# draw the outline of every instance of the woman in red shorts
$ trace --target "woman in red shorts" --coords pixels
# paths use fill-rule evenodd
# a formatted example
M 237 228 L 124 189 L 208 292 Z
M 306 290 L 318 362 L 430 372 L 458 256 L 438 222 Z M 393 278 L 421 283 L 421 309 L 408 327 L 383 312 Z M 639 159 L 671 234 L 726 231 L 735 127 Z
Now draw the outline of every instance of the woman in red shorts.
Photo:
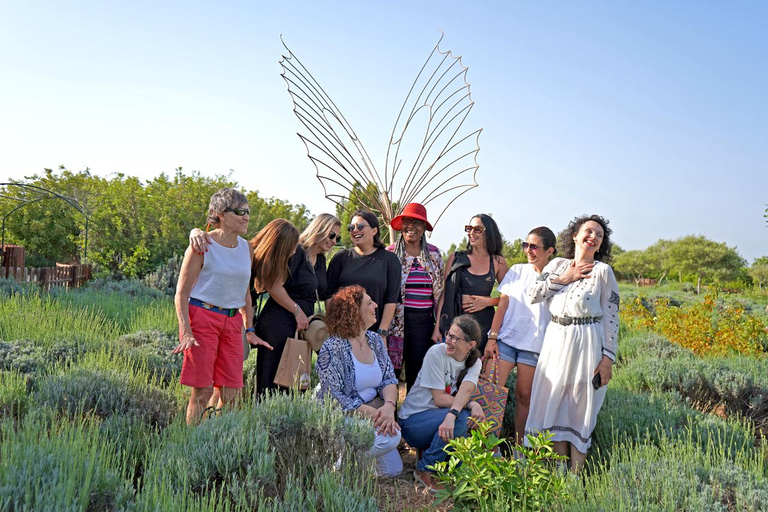
M 222 188 L 209 199 L 208 223 L 215 228 L 209 234 L 213 242 L 204 254 L 198 253 L 188 247 L 184 256 L 175 297 L 175 305 L 179 323 L 180 342 L 172 353 L 183 352 L 184 358 L 180 381 L 192 390 L 186 413 L 187 424 L 197 424 L 206 407 L 215 407 L 218 401 L 221 405 L 230 403 L 243 386 L 243 353 L 242 330 L 244 325 L 250 345 L 267 345 L 254 334 L 252 307 L 249 285 L 253 255 L 248 242 L 241 235 L 246 235 L 250 211 L 246 197 L 236 189 Z M 214 396 L 214 387 L 218 391 Z

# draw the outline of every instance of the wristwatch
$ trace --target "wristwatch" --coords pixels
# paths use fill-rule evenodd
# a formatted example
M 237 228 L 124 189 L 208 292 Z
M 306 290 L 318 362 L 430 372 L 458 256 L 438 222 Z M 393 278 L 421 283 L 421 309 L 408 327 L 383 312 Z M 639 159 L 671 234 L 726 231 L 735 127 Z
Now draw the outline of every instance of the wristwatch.
M 254 327 L 250 327 L 250 328 L 245 329 L 245 333 L 255 333 L 255 329 Z
M 379 334 L 383 337 L 385 338 L 388 337 L 389 333 L 390 332 L 386 329 L 378 329 L 377 332 Z
M 450 409 L 449 412 L 449 413 L 455 415 L 453 416 L 458 417 L 460 413 L 458 410 L 454 409 Z

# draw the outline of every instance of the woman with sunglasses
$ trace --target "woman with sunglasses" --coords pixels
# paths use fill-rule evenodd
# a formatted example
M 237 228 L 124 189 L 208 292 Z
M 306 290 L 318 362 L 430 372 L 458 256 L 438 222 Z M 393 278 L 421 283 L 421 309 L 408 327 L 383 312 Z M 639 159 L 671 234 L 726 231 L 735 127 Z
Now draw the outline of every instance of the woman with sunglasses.
M 434 330 L 435 339 L 446 333 L 455 317 L 463 313 L 471 314 L 479 323 L 483 334 L 479 342 L 479 351 L 484 352 L 494 313 L 494 308 L 499 302 L 499 298 L 492 298 L 491 294 L 495 283 L 501 282 L 508 270 L 508 264 L 502 255 L 503 239 L 494 220 L 486 214 L 476 214 L 465 228 L 468 238 L 468 246 L 466 251 L 457 251 L 450 255 L 446 263 L 447 272 L 444 292 L 440 299 L 438 306 L 440 313 L 439 321 Z
M 339 239 L 341 222 L 333 215 L 325 213 L 317 216 L 298 237 L 298 248 L 294 240 L 287 264 L 278 264 L 286 255 L 278 253 L 279 240 L 272 236 L 259 233 L 253 241 L 259 245 L 255 247 L 255 253 L 261 248 L 260 255 L 255 258 L 253 266 L 268 268 L 262 278 L 264 286 L 259 290 L 257 282 L 252 292 L 254 305 L 259 300 L 260 292 L 268 292 L 270 296 L 259 315 L 255 331 L 274 347 L 273 352 L 258 348 L 256 389 L 259 396 L 269 389 L 275 389 L 274 380 L 287 338 L 293 336 L 297 329 L 307 329 L 308 319 L 314 312 L 319 295 L 323 295 L 327 287 L 326 262 L 325 255 Z M 193 246 L 206 251 L 205 233 L 196 229 L 190 235 Z
M 467 435 L 470 421 L 481 421 L 485 418 L 481 405 L 469 399 L 476 388 L 481 368 L 480 353 L 477 347 L 482 333 L 479 324 L 469 315 L 462 315 L 453 319 L 445 338 L 445 343 L 435 344 L 428 351 L 414 385 L 407 395 L 400 409 L 399 414 L 402 437 L 415 449 L 424 450 L 414 472 L 415 480 L 434 494 L 440 487 L 433 480 L 431 466 L 448 458 L 444 448 L 451 439 Z
M 321 298 L 327 299 L 343 287 L 353 285 L 361 285 L 378 306 L 377 311 L 377 320 L 369 329 L 379 333 L 386 340 L 400 294 L 401 266 L 397 256 L 385 249 L 379 234 L 379 221 L 375 214 L 364 210 L 358 210 L 353 213 L 351 224 L 347 227 L 354 247 L 336 252 L 328 267 L 328 288 Z
M 243 386 L 243 345 L 241 332 L 244 326 L 249 343 L 271 349 L 269 345 L 255 335 L 252 323 L 252 300 L 248 292 L 251 263 L 253 256 L 248 243 L 242 236 L 246 233 L 249 221 L 249 211 L 246 197 L 237 190 L 225 188 L 216 192 L 210 199 L 208 213 L 209 224 L 216 228 L 208 234 L 211 241 L 209 249 L 204 255 L 190 247 L 186 250 L 182 264 L 175 297 L 175 304 L 179 325 L 180 342 L 172 353 L 184 353 L 180 383 L 192 388 L 185 419 L 189 425 L 198 423 L 204 411 L 214 411 L 231 402 Z
M 504 386 L 513 367 L 517 366 L 517 378 L 515 388 L 515 415 L 514 424 L 517 443 L 522 443 L 524 439 L 525 424 L 528 416 L 533 378 L 544 337 L 545 331 L 550 319 L 549 308 L 543 303 L 531 304 L 527 295 L 528 287 L 538 280 L 544 268 L 556 253 L 556 236 L 548 227 L 537 227 L 530 232 L 522 246 L 529 263 L 512 265 L 498 288 L 500 294 L 498 306 L 492 322 L 485 351 L 486 358 L 499 357 L 498 381 Z
M 411 389 L 416 379 L 427 351 L 433 343 L 441 341 L 441 336 L 434 336 L 435 316 L 435 307 L 442 293 L 444 282 L 444 264 L 440 250 L 436 247 L 427 243 L 425 233 L 433 229 L 427 218 L 426 207 L 417 203 L 408 203 L 401 214 L 392 219 L 391 228 L 399 232 L 396 243 L 386 248 L 398 257 L 401 267 L 401 299 L 397 305 L 394 319 L 391 327 L 388 346 L 390 358 L 396 370 L 400 371 L 403 361 L 405 366 L 407 390 Z
M 540 278 L 528 288 L 528 295 L 532 303 L 546 303 L 551 313 L 551 320 L 547 326 L 537 369 L 533 381 L 529 413 L 524 432 L 534 435 L 545 430 L 552 432 L 555 453 L 569 457 L 572 472 L 578 472 L 584 464 L 598 415 L 605 397 L 606 387 L 612 376 L 612 366 L 616 358 L 619 323 L 619 290 L 613 271 L 607 263 L 611 260 L 612 244 L 607 220 L 597 214 L 574 219 L 559 236 L 561 251 L 566 258 L 556 258 L 545 267 Z

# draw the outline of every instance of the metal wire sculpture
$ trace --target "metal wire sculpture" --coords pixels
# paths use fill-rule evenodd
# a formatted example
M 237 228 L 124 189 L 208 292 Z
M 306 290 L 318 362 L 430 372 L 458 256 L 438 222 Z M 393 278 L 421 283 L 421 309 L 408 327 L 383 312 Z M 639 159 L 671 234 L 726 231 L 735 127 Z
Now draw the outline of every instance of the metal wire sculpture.
M 431 204 L 440 210 L 432 224 L 436 224 L 450 205 L 459 197 L 476 186 L 478 142 L 482 128 L 465 134 L 459 133 L 474 104 L 466 77 L 468 69 L 461 62 L 461 57 L 439 49 L 442 35 L 414 80 L 396 120 L 387 149 L 383 178 L 377 171 L 362 143 L 339 109 L 307 69 L 283 42 L 288 53 L 280 62 L 294 107 L 294 113 L 310 133 L 306 135 L 298 133 L 315 168 L 327 198 L 343 206 L 362 207 L 377 211 L 388 226 L 409 202 Z

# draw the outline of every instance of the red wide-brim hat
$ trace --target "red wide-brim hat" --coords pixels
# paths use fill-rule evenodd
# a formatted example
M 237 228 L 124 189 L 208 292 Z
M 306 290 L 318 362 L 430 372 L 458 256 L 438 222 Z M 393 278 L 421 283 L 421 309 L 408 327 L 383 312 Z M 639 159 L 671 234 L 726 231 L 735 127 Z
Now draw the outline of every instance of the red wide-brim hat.
M 392 219 L 391 226 L 394 230 L 400 231 L 402 228 L 403 218 L 407 217 L 420 220 L 426 223 L 426 230 L 430 231 L 434 230 L 431 224 L 427 219 L 427 215 L 426 208 L 422 205 L 418 203 L 409 203 L 404 208 L 401 214 Z

